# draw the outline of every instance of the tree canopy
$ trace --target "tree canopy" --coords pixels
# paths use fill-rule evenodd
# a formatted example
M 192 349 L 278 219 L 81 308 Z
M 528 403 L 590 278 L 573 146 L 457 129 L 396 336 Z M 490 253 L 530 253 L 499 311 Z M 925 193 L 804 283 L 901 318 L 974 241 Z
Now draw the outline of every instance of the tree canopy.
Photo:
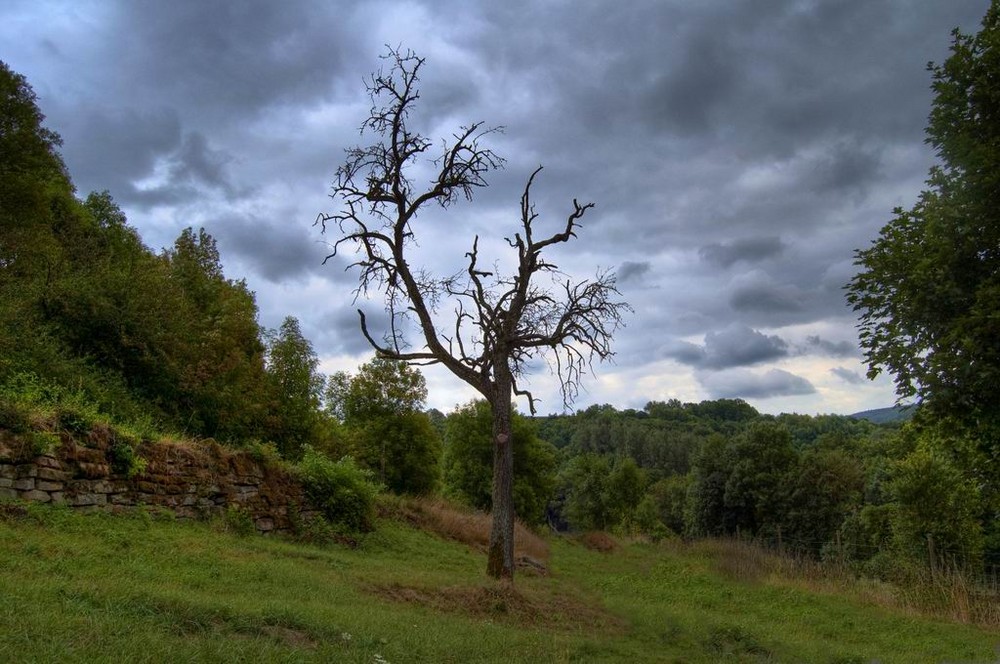
M 862 269 L 849 285 L 848 300 L 861 315 L 860 336 L 872 378 L 885 369 L 893 374 L 900 398 L 915 397 L 934 411 L 970 421 L 1000 419 L 996 403 L 996 386 L 1000 380 L 1000 5 L 994 1 L 983 19 L 981 32 L 973 36 L 954 31 L 950 57 L 941 65 L 928 65 L 933 77 L 934 98 L 926 139 L 934 148 L 940 162 L 931 169 L 926 189 L 912 209 L 896 208 L 894 216 L 871 246 L 857 252 L 856 264 Z

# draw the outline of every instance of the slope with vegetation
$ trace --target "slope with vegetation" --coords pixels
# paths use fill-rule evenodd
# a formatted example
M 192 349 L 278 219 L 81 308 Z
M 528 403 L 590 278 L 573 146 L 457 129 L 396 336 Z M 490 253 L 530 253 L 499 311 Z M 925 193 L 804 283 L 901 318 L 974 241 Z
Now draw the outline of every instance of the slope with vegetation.
M 5 507 L 0 522 L 0 656 L 4 661 L 254 661 L 439 662 L 542 661 L 703 662 L 734 661 L 885 662 L 989 661 L 995 654 L 997 633 L 916 614 L 886 587 L 853 583 L 802 565 L 796 567 L 747 546 L 715 541 L 684 545 L 621 544 L 611 553 L 599 553 L 567 538 L 552 541 L 549 574 L 521 573 L 517 589 L 484 582 L 480 551 L 390 518 L 355 549 L 235 535 L 222 524 L 177 523 L 142 511 L 128 518 L 76 514 L 55 507 Z M 402 517 L 411 509 L 387 505 Z

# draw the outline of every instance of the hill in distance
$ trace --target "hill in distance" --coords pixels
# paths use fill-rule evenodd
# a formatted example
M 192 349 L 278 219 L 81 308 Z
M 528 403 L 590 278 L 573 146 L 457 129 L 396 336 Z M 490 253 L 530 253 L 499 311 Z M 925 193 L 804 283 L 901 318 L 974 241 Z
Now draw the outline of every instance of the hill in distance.
M 866 419 L 874 423 L 879 424 L 895 422 L 905 422 L 912 418 L 916 408 L 913 405 L 897 406 L 882 408 L 863 411 L 852 414 L 848 416 L 855 419 Z

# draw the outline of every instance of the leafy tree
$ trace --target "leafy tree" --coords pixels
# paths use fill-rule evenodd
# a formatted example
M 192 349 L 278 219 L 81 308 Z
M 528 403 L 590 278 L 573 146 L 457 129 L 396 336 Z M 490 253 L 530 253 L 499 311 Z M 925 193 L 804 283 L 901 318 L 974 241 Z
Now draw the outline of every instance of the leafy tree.
M 686 528 L 690 534 L 698 536 L 708 536 L 725 534 L 735 532 L 736 524 L 729 516 L 725 502 L 726 488 L 732 463 L 729 441 L 721 435 L 716 434 L 708 438 L 693 458 L 687 509 Z
M 613 461 L 608 457 L 589 453 L 573 457 L 562 470 L 559 477 L 560 508 L 563 516 L 572 528 L 579 530 L 607 530 L 618 528 L 631 531 L 642 530 L 644 525 L 652 529 L 654 524 L 647 514 L 644 523 L 637 511 L 646 496 L 647 476 L 632 459 L 625 457 Z
M 935 95 L 926 136 L 941 162 L 931 169 L 926 188 L 912 210 L 898 209 L 870 248 L 858 251 L 856 263 L 862 269 L 849 285 L 848 300 L 861 315 L 861 339 L 872 378 L 885 369 L 893 374 L 900 398 L 915 397 L 934 411 L 995 428 L 1000 424 L 1000 411 L 996 407 L 996 386 L 1000 379 L 1000 258 L 1000 2 L 994 0 L 983 19 L 981 32 L 973 36 L 954 31 L 950 57 L 941 65 L 930 64 Z
M 730 514 L 731 521 L 737 528 L 750 534 L 762 533 L 774 536 L 784 521 L 789 505 L 789 484 L 797 472 L 798 457 L 792 445 L 789 432 L 779 425 L 769 422 L 759 422 L 751 425 L 746 432 L 735 440 L 729 458 L 733 461 L 726 484 L 724 503 Z
M 354 455 L 366 466 L 375 472 L 380 482 L 395 493 L 426 494 L 436 489 L 440 476 L 441 441 L 427 413 L 422 412 L 427 394 L 426 382 L 422 374 L 404 362 L 376 356 L 372 361 L 361 366 L 355 376 L 340 371 L 331 378 L 326 394 L 328 412 L 342 419 Z
M 267 372 L 274 390 L 276 405 L 272 417 L 271 438 L 277 443 L 279 450 L 285 458 L 295 459 L 300 456 L 304 446 L 314 441 L 322 424 L 320 403 L 326 378 L 318 371 L 319 360 L 310 342 L 302 334 L 299 322 L 296 318 L 290 316 L 285 318 L 276 334 L 272 334 L 268 344 L 267 359 Z
M 492 505 L 491 477 L 492 473 L 492 416 L 489 404 L 481 399 L 464 405 L 448 415 L 446 423 L 444 467 L 446 488 L 454 496 L 478 509 L 489 510 Z M 545 509 L 554 491 L 556 461 L 554 448 L 538 437 L 531 420 L 514 413 L 512 422 L 513 434 L 514 475 L 513 495 L 515 514 L 523 521 L 530 524 L 540 524 L 545 519 Z
M 898 209 L 870 248 L 856 252 L 860 272 L 849 285 L 848 299 L 860 314 L 861 341 L 872 378 L 885 369 L 894 375 L 897 394 L 902 398 L 914 397 L 922 406 L 916 420 L 931 429 L 939 442 L 956 439 L 971 441 L 979 449 L 975 463 L 958 463 L 958 469 L 983 489 L 980 522 L 990 530 L 991 547 L 1000 552 L 1000 415 L 995 390 L 1000 380 L 1000 152 L 1000 0 L 992 0 L 977 34 L 969 35 L 954 30 L 950 56 L 941 64 L 929 64 L 934 94 L 926 141 L 934 148 L 939 161 L 930 170 L 926 189 L 911 210 Z
M 548 236 L 536 236 L 538 215 L 531 199 L 531 188 L 540 168 L 530 176 L 521 196 L 521 225 L 507 240 L 517 268 L 506 276 L 485 270 L 480 262 L 478 236 L 472 242 L 465 271 L 440 279 L 410 264 L 418 213 L 432 205 L 447 207 L 485 185 L 487 173 L 501 166 L 504 160 L 481 144 L 492 131 L 478 122 L 458 130 L 437 159 L 427 159 L 435 174 L 423 192 L 414 182 L 428 164 L 419 163 L 434 143 L 409 126 L 410 113 L 419 96 L 417 81 L 423 60 L 413 54 L 389 50 L 390 70 L 375 74 L 367 88 L 373 104 L 362 129 L 378 136 L 376 144 L 349 149 L 346 162 L 338 169 L 333 195 L 341 202 L 341 212 L 319 217 L 324 226 L 335 223 L 343 234 L 335 244 L 335 251 L 353 251 L 360 274 L 360 291 L 384 293 L 391 322 L 382 342 L 375 341 L 360 311 L 361 332 L 381 356 L 410 362 L 442 364 L 485 398 L 492 408 L 494 449 L 492 512 L 493 518 L 486 571 L 495 578 L 514 579 L 514 545 L 512 397 L 525 396 L 533 413 L 535 402 L 522 383 L 530 363 L 546 354 L 553 358 L 566 402 L 573 399 L 593 358 L 608 359 L 612 337 L 628 307 L 615 299 L 618 295 L 614 273 L 603 273 L 591 280 L 574 283 L 557 276 L 557 266 L 541 255 L 549 247 L 570 241 L 591 205 L 576 202 L 560 231 Z M 421 345 L 410 346 L 404 334 L 409 321 L 418 324 Z M 455 319 L 445 322 L 435 314 L 453 307 L 441 305 L 446 298 L 454 305 Z
M 678 474 L 661 479 L 652 485 L 649 489 L 649 494 L 657 511 L 657 519 L 674 533 L 679 534 L 686 532 L 686 509 L 692 478 L 691 474 L 683 475 Z
M 860 503 L 865 478 L 860 462 L 841 449 L 817 449 L 808 451 L 802 456 L 795 477 L 791 479 L 787 512 L 784 520 L 786 540 L 799 549 L 819 554 L 824 546 L 836 538 L 836 534 L 846 518 Z
M 901 548 L 923 558 L 930 537 L 939 554 L 967 561 L 978 559 L 983 549 L 983 535 L 979 515 L 981 511 L 979 488 L 971 481 L 939 450 L 941 446 L 925 440 L 907 457 L 895 464 L 890 489 L 897 506 L 893 525 L 895 539 Z
M 186 423 L 188 430 L 227 440 L 255 437 L 263 431 L 267 410 L 267 378 L 264 362 L 265 351 L 254 295 L 243 280 L 230 280 L 225 277 L 215 239 L 202 228 L 197 233 L 188 227 L 176 240 L 173 249 L 165 254 L 171 280 L 183 295 L 183 308 L 175 313 L 175 318 L 184 325 L 185 333 L 174 339 L 175 345 L 169 354 L 176 363 L 179 397 L 174 405 L 178 419 Z
M 562 516 L 571 528 L 578 530 L 608 530 L 615 524 L 608 498 L 608 482 L 612 469 L 609 457 L 592 453 L 585 453 L 572 457 L 560 472 L 558 480 L 558 508 Z

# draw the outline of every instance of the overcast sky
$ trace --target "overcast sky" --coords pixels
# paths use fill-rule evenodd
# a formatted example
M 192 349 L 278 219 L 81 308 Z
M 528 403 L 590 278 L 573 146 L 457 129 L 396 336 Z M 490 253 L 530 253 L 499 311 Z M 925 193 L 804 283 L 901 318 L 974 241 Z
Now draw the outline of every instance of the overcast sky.
M 313 225 L 318 213 L 337 211 L 329 186 L 347 147 L 368 142 L 357 131 L 369 107 L 363 84 L 388 44 L 412 49 L 426 58 L 414 127 L 437 141 L 472 120 L 507 128 L 490 145 L 509 160 L 475 201 L 425 215 L 417 224 L 420 262 L 446 276 L 460 265 L 474 235 L 502 262 L 502 239 L 516 228 L 520 191 L 533 168 L 545 166 L 534 188 L 542 230 L 558 231 L 575 199 L 596 202 L 576 240 L 550 256 L 568 273 L 582 280 L 601 268 L 617 268 L 622 292 L 636 310 L 615 340 L 615 363 L 597 365 L 575 407 L 601 403 L 640 408 L 649 400 L 741 397 L 764 412 L 845 413 L 893 404 L 891 379 L 868 381 L 857 344 L 856 317 L 845 303 L 843 288 L 854 272 L 853 252 L 873 240 L 896 206 L 913 206 L 934 156 L 923 140 L 932 95 L 926 63 L 946 58 L 952 28 L 975 33 L 989 0 L 731 0 L 593 1 L 447 0 L 359 2 L 5 0 L 0 6 L 0 58 L 30 80 L 50 127 L 64 136 L 63 154 L 80 193 L 108 189 L 152 249 L 169 246 L 185 226 L 204 227 L 217 238 L 228 277 L 245 279 L 257 294 L 262 324 L 276 328 L 287 314 L 299 318 L 328 372 L 353 368 L 372 357 L 357 327 L 353 293 L 357 275 L 322 261 L 332 240 Z M 428 368 L 429 404 L 446 411 L 474 395 L 440 368 Z M 543 364 L 530 380 L 542 413 L 562 410 L 555 382 Z

